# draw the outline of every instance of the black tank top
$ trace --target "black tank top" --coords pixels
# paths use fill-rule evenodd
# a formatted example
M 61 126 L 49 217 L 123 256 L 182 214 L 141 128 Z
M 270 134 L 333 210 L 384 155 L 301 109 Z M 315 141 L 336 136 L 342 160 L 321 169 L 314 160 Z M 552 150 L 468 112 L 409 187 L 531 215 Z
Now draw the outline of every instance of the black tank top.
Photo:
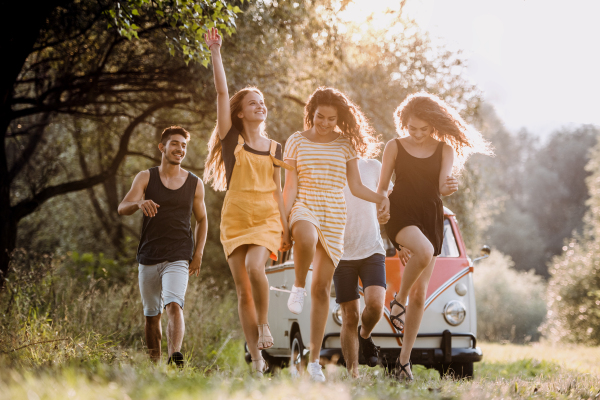
M 189 171 L 186 181 L 180 188 L 173 190 L 164 186 L 160 178 L 158 167 L 149 168 L 150 176 L 144 199 L 150 199 L 160 206 L 155 217 L 148 217 L 144 215 L 142 230 L 137 256 L 137 260 L 140 264 L 152 265 L 167 261 L 191 260 L 193 255 L 194 243 L 191 225 L 191 215 L 198 177 Z

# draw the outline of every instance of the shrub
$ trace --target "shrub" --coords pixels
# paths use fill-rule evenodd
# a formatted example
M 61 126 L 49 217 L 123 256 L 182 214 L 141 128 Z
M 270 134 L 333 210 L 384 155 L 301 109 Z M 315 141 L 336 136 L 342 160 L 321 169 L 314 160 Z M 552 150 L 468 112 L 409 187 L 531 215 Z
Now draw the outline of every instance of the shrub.
M 546 313 L 545 295 L 546 285 L 540 276 L 535 275 L 533 271 L 523 272 L 513 269 L 514 264 L 509 257 L 497 251 L 493 251 L 489 258 L 482 261 L 475 266 L 474 280 L 478 318 L 478 337 L 490 341 L 500 341 L 525 342 L 538 340 L 540 335 L 538 328 L 543 321 Z

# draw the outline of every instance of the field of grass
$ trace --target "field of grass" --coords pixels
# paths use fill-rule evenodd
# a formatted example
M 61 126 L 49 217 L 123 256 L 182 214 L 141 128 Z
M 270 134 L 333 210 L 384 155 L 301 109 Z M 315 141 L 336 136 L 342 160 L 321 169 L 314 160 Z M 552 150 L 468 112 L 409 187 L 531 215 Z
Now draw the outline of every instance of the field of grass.
M 476 364 L 474 381 L 456 381 L 441 378 L 437 372 L 416 366 L 414 384 L 400 384 L 386 375 L 382 368 L 363 368 L 360 380 L 349 379 L 344 368 L 331 365 L 326 366 L 327 384 L 310 383 L 305 377 L 293 380 L 286 369 L 260 380 L 252 377 L 242 359 L 241 344 L 235 340 L 231 342 L 214 357 L 215 362 L 204 367 L 186 367 L 181 371 L 163 364 L 156 366 L 150 364 L 142 353 L 127 353 L 113 349 L 113 360 L 95 356 L 93 351 L 85 350 L 85 342 L 76 344 L 73 352 L 80 351 L 80 356 L 68 360 L 48 358 L 28 365 L 15 363 L 0 357 L 0 399 L 187 399 L 321 399 L 522 399 L 526 398 L 575 399 L 600 399 L 600 349 L 577 346 L 559 347 L 547 344 L 519 345 L 481 343 L 485 361 Z M 48 355 L 55 349 L 58 356 L 60 344 L 43 344 Z M 27 351 L 29 360 L 42 350 L 31 347 L 18 351 Z

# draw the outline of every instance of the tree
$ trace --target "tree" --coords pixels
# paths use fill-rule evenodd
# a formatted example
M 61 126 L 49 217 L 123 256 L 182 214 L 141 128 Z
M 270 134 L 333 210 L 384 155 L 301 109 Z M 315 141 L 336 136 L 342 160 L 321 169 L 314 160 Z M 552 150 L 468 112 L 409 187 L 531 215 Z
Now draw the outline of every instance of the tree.
M 128 144 L 136 129 L 161 109 L 189 103 L 193 94 L 187 84 L 193 70 L 154 50 L 163 47 L 164 35 L 168 37 L 171 53 L 179 46 L 186 60 L 205 60 L 206 52 L 199 40 L 209 25 L 213 24 L 230 33 L 234 32 L 234 17 L 239 8 L 229 7 L 221 0 L 198 3 L 183 0 L 176 3 L 161 1 L 55 1 L 40 2 L 33 8 L 26 2 L 7 3 L 1 30 L 5 39 L 0 46 L 2 54 L 10 54 L 5 63 L 5 73 L 0 81 L 0 128 L 3 138 L 0 155 L 0 278 L 7 269 L 10 252 L 14 249 L 19 221 L 36 210 L 48 199 L 71 192 L 90 188 L 113 178 L 128 154 Z M 37 170 L 32 161 L 46 152 L 39 148 L 45 145 L 48 129 L 55 122 L 63 122 L 66 115 L 74 120 L 109 121 L 122 132 L 111 155 L 103 154 L 99 171 L 88 169 L 84 158 L 79 161 L 84 175 L 60 180 L 45 160 Z M 107 29 L 111 19 L 118 29 Z M 140 39 L 133 42 L 126 39 L 133 36 Z

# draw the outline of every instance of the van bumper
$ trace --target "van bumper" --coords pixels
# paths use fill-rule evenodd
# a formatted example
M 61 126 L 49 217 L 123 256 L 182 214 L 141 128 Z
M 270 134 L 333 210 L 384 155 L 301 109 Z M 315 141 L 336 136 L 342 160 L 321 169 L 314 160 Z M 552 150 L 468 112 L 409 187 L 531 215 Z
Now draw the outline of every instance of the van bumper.
M 417 337 L 441 337 L 441 344 L 439 348 L 413 348 L 410 357 L 412 363 L 424 365 L 429 367 L 439 364 L 446 364 L 455 362 L 462 363 L 469 363 L 481 361 L 483 355 L 481 349 L 476 346 L 476 338 L 474 334 L 470 333 L 453 333 L 448 330 L 438 333 L 419 333 Z M 401 351 L 401 347 L 394 348 L 380 348 L 381 363 L 385 365 L 395 364 Z M 324 358 L 343 361 L 341 349 L 337 348 L 322 348 L 320 356 Z M 468 348 L 452 348 L 452 337 L 470 337 L 472 342 L 472 347 Z M 403 337 L 403 333 L 373 333 L 371 337 Z M 326 334 L 323 341 L 324 346 L 328 337 L 332 337 L 339 336 L 339 333 Z

